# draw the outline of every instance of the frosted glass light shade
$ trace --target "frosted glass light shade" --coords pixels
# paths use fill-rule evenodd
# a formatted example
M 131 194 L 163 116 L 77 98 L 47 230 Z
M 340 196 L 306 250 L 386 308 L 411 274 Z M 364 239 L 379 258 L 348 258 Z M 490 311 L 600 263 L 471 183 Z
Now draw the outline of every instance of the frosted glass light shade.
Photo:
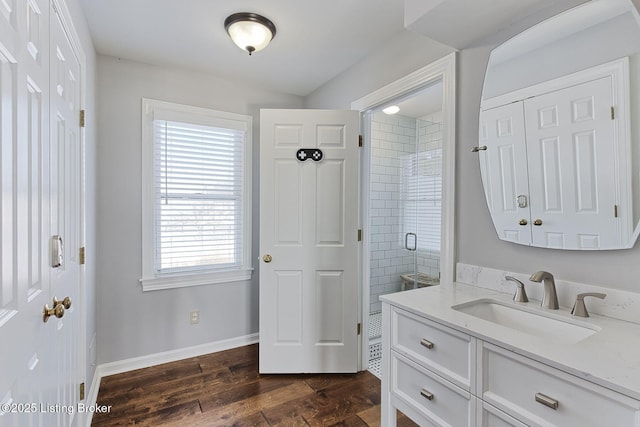
M 237 13 L 228 17 L 225 21 L 225 28 L 233 42 L 242 49 L 252 54 L 265 48 L 273 38 L 276 32 L 275 25 L 268 19 L 260 15 L 252 13 Z
M 394 105 L 387 107 L 382 110 L 384 114 L 392 115 L 398 113 L 400 109 L 399 108 L 398 106 Z

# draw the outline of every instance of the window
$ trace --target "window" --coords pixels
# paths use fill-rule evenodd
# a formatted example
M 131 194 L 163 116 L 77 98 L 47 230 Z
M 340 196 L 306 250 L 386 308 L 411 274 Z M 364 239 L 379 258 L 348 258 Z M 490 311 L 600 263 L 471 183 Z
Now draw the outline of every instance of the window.
M 403 169 L 405 173 L 402 177 L 402 188 L 400 196 L 403 206 L 405 224 L 411 224 L 414 228 L 417 235 L 416 247 L 419 253 L 427 251 L 440 253 L 442 186 L 442 148 L 437 148 L 405 156 L 403 160 Z
M 247 116 L 147 99 L 143 99 L 143 256 L 143 291 L 244 280 L 250 279 L 251 228 L 251 117 Z

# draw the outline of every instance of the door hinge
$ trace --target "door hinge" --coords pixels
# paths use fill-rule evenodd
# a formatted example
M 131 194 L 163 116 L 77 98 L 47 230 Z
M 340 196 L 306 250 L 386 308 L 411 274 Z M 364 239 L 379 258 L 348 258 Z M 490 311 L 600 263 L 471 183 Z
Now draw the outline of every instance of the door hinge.
M 614 206 L 614 218 L 618 218 L 618 208 L 617 204 L 615 205 Z
M 615 120 L 615 109 L 612 105 L 610 109 L 611 116 L 611 120 Z
M 80 111 L 80 127 L 83 128 L 85 127 L 85 110 L 83 109 L 81 110 Z
M 86 262 L 86 251 L 85 247 L 81 247 L 79 250 L 79 263 L 80 265 L 84 265 Z
M 362 236 L 363 231 L 362 229 L 358 229 L 357 234 L 357 241 L 362 241 L 363 235 Z
M 358 323 L 357 326 L 357 335 L 361 335 L 361 323 Z
M 84 400 L 85 398 L 85 384 L 84 382 L 80 384 L 80 388 L 79 393 L 80 393 L 79 400 Z
M 360 134 L 358 136 L 358 147 L 363 147 L 363 136 L 364 135 Z

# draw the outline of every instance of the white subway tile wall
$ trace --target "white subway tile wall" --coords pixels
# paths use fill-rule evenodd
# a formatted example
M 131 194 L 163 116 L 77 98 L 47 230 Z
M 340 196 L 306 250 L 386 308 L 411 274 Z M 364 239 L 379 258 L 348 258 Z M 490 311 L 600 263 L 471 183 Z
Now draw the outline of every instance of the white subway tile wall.
M 411 230 L 405 224 L 409 206 L 406 202 L 407 188 L 407 179 L 411 172 L 407 165 L 417 160 L 422 164 L 428 165 L 428 171 L 419 172 L 430 176 L 430 182 L 441 182 L 442 122 L 442 113 L 438 112 L 422 118 L 418 120 L 397 115 L 391 116 L 379 113 L 373 115 L 371 123 L 371 167 L 370 222 L 370 313 L 376 313 L 381 311 L 380 295 L 399 291 L 401 287 L 400 275 L 413 272 L 414 268 L 413 253 L 404 249 L 404 235 Z M 417 255 L 418 272 L 435 277 L 439 276 L 439 249 L 440 219 L 439 215 L 425 214 L 423 209 L 418 209 L 420 227 L 427 227 L 438 240 L 430 243 L 431 249 L 426 249 L 419 241 Z M 439 196 L 433 210 L 439 212 Z M 425 162 L 426 157 L 434 160 Z

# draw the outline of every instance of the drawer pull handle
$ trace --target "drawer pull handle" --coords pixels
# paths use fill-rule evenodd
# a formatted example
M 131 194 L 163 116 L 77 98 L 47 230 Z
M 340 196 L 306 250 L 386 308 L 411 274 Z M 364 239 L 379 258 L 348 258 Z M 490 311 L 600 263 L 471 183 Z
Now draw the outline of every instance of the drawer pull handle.
M 536 392 L 535 397 L 536 402 L 540 403 L 546 406 L 555 410 L 557 410 L 559 403 L 557 400 L 547 396 L 541 393 L 537 393 Z
M 430 392 L 425 389 L 422 389 L 420 393 L 423 397 L 430 401 L 433 400 L 434 396 L 434 394 Z
M 428 349 L 433 349 L 434 345 L 434 344 L 426 339 L 423 338 L 420 342 L 420 344 Z

